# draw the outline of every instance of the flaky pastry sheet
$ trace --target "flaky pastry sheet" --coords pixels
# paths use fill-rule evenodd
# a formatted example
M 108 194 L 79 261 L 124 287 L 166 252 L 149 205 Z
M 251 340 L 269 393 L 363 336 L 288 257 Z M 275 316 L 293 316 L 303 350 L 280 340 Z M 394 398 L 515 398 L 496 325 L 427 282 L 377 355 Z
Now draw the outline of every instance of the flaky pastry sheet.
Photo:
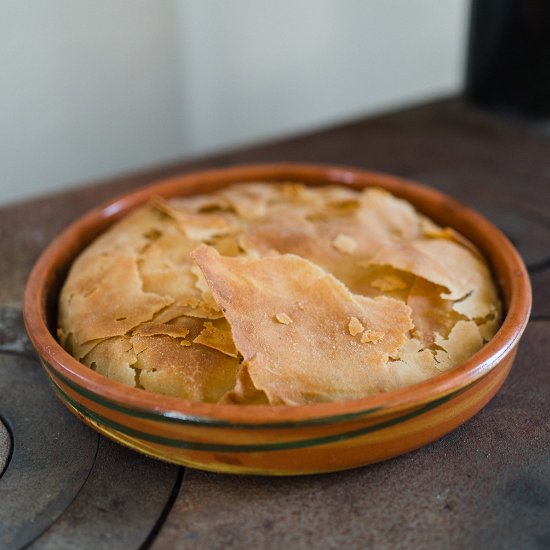
M 496 288 L 484 259 L 474 246 L 450 228 L 442 228 L 416 211 L 411 204 L 375 187 L 359 191 L 343 186 L 311 187 L 292 182 L 267 183 L 254 182 L 227 186 L 215 192 L 167 200 L 159 198 L 129 214 L 92 242 L 74 262 L 59 298 L 58 339 L 71 354 L 97 372 L 130 386 L 191 400 L 243 404 L 294 404 L 356 398 L 409 385 L 451 369 L 479 350 L 498 330 L 502 310 Z
M 375 299 L 354 296 L 335 278 L 307 260 L 290 254 L 261 258 L 223 258 L 212 248 L 203 245 L 193 252 L 192 256 L 203 272 L 216 300 L 230 324 L 237 349 L 241 353 L 255 387 L 265 392 L 271 403 L 286 403 L 293 404 L 334 399 L 350 399 L 394 388 L 385 366 L 389 356 L 402 345 L 409 330 L 413 328 L 408 307 L 397 300 L 383 297 Z M 362 325 L 362 330 L 354 331 L 348 327 L 352 318 Z M 375 339 L 361 338 L 369 333 L 377 335 Z

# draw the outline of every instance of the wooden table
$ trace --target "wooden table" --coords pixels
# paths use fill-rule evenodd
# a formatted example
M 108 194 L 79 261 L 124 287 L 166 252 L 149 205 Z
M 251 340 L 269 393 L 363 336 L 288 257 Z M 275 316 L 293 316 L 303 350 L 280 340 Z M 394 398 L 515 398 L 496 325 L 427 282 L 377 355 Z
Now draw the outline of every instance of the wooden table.
M 0 480 L 0 548 L 65 548 L 294 548 L 550 548 L 550 380 L 548 356 L 550 347 L 550 125 L 503 118 L 467 106 L 459 99 L 448 99 L 298 137 L 195 161 L 171 165 L 0 209 L 0 471 L 7 464 Z M 21 318 L 21 304 L 26 277 L 42 249 L 64 227 L 88 209 L 112 197 L 166 176 L 203 168 L 259 161 L 302 161 L 346 164 L 398 174 L 432 185 L 478 209 L 500 226 L 518 246 L 530 270 L 534 291 L 534 310 L 512 373 L 502 390 L 483 411 L 456 431 L 429 446 L 385 463 L 337 474 L 292 478 L 261 478 L 211 474 L 161 463 L 138 455 L 103 438 L 74 418 L 54 397 L 26 337 Z

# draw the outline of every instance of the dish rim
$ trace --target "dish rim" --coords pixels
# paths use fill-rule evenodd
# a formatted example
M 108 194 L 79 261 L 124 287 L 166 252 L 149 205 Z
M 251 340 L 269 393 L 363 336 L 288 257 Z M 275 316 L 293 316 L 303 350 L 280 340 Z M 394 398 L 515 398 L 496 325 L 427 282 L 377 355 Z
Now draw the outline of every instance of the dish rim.
M 46 362 L 63 378 L 119 407 L 187 423 L 257 427 L 269 425 L 326 423 L 367 415 L 378 416 L 420 406 L 467 386 L 483 377 L 515 348 L 528 322 L 531 305 L 531 288 L 528 274 L 520 255 L 505 235 L 482 215 L 441 192 L 413 181 L 384 173 L 340 165 L 289 163 L 260 163 L 191 172 L 165 179 L 117 197 L 89 211 L 69 225 L 43 251 L 30 273 L 24 295 L 24 321 L 30 338 L 41 359 Z M 57 303 L 59 289 L 73 260 L 96 237 L 125 214 L 156 196 L 174 197 L 196 194 L 203 187 L 212 187 L 201 192 L 208 192 L 232 183 L 254 181 L 294 181 L 309 184 L 335 184 L 359 189 L 369 186 L 379 186 L 412 203 L 418 210 L 439 223 L 437 217 L 449 217 L 449 226 L 464 225 L 458 231 L 474 242 L 490 265 L 505 305 L 505 313 L 502 324 L 491 340 L 469 359 L 450 370 L 413 385 L 359 399 L 302 405 L 244 405 L 195 402 L 130 387 L 101 375 L 79 362 L 61 347 L 48 327 L 48 308 Z M 434 207 L 442 210 L 441 216 L 432 216 Z

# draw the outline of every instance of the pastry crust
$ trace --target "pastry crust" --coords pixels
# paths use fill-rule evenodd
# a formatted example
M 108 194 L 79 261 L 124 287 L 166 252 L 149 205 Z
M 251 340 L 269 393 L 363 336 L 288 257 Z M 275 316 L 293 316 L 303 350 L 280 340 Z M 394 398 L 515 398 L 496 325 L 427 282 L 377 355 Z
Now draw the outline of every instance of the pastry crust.
M 440 227 L 417 212 L 410 204 L 376 187 L 361 192 L 338 186 L 310 187 L 295 183 L 258 183 L 235 184 L 214 193 L 165 201 L 160 198 L 128 215 L 93 242 L 75 261 L 60 295 L 58 327 L 59 341 L 76 358 L 98 372 L 130 386 L 195 401 L 249 404 L 297 404 L 358 398 L 416 383 L 451 368 L 469 357 L 494 335 L 500 323 L 501 307 L 489 269 L 474 246 L 451 229 Z

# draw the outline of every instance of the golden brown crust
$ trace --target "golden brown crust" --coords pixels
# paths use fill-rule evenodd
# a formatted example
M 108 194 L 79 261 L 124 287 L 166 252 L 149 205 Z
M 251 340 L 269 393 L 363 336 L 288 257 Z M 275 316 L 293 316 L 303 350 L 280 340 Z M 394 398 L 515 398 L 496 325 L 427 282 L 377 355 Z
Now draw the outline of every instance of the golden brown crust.
M 410 320 L 409 309 L 405 304 L 391 298 L 382 297 L 374 299 L 352 295 L 341 282 L 307 260 L 290 254 L 259 258 L 228 258 L 220 256 L 213 248 L 202 245 L 193 252 L 192 256 L 203 272 L 216 300 L 230 324 L 237 349 L 243 356 L 255 387 L 265 392 L 271 403 L 293 404 L 331 399 L 349 399 L 390 389 L 384 371 L 388 357 L 402 345 L 408 332 L 413 326 Z M 348 324 L 353 317 L 363 326 L 380 335 L 375 346 L 370 340 L 363 342 L 348 331 Z M 284 311 L 284 319 L 292 322 L 279 322 Z
M 501 311 L 497 293 L 486 264 L 474 246 L 448 227 L 443 229 L 418 213 L 410 204 L 376 188 L 360 192 L 344 187 L 309 187 L 294 183 L 252 183 L 230 186 L 215 193 L 165 201 L 160 199 L 130 214 L 98 238 L 76 259 L 59 299 L 58 339 L 70 353 L 98 372 L 131 386 L 193 400 L 247 404 L 300 403 L 354 398 L 411 384 L 450 368 L 476 352 L 499 328 Z

